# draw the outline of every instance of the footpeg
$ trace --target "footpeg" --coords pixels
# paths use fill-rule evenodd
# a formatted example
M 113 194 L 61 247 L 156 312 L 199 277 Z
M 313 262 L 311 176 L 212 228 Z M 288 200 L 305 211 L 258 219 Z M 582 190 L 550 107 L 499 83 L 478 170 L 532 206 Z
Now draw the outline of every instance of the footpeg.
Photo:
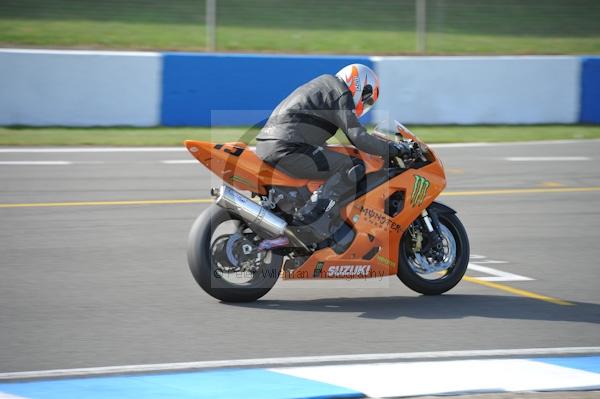
M 264 240 L 259 243 L 258 247 L 259 251 L 265 251 L 270 250 L 276 248 L 288 246 L 289 242 L 289 241 L 288 237 L 283 236 L 272 239 Z

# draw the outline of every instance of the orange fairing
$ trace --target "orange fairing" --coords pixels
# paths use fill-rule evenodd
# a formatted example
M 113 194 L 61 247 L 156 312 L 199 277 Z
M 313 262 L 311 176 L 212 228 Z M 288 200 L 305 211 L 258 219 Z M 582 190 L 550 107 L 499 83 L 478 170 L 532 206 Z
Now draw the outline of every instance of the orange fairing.
M 283 277 L 287 279 L 336 278 L 376 278 L 396 274 L 400 240 L 408 227 L 433 201 L 445 187 L 446 181 L 440 162 L 436 160 L 432 163 L 417 170 L 411 169 L 393 178 L 386 184 L 380 185 L 347 205 L 343 214 L 346 220 L 354 229 L 356 236 L 353 242 L 345 252 L 338 255 L 329 247 L 316 252 L 299 268 L 290 273 L 285 273 Z M 385 201 L 389 196 L 398 191 L 404 192 L 404 208 L 397 216 L 391 217 L 385 213 Z M 428 181 L 427 185 L 422 185 L 422 181 Z M 415 189 L 418 180 L 420 185 Z
M 307 186 L 312 192 L 321 185 L 323 181 L 311 181 L 307 179 L 296 179 L 262 161 L 246 143 L 237 142 L 220 144 L 216 143 L 189 140 L 184 143 L 193 156 L 216 175 L 229 184 L 241 190 L 251 191 L 260 194 L 266 194 L 265 186 L 281 186 L 296 187 Z M 383 165 L 383 159 L 358 151 L 352 147 L 340 146 L 328 147 L 334 151 L 362 158 L 366 166 L 367 173 L 380 169 Z
M 347 205 L 341 212 L 342 216 L 355 232 L 355 238 L 345 252 L 338 254 L 330 248 L 324 248 L 313 253 L 303 265 L 291 272 L 285 273 L 283 277 L 289 279 L 303 279 L 322 278 L 326 279 L 382 277 L 396 274 L 398 268 L 399 244 L 406 229 L 434 200 L 445 189 L 446 181 L 442 165 L 430 148 L 427 153 L 429 164 L 418 169 L 409 169 L 373 188 Z M 245 190 L 265 195 L 267 186 L 271 185 L 294 187 L 306 186 L 314 190 L 323 182 L 304 179 L 295 179 L 265 163 L 245 143 L 231 143 L 219 144 L 196 141 L 186 141 L 185 145 L 193 156 L 214 173 L 227 183 L 241 190 Z M 368 174 L 383 168 L 383 159 L 360 152 L 353 147 L 341 146 L 331 146 L 330 150 L 360 157 L 365 163 Z M 393 195 L 403 197 L 402 208 L 397 214 L 386 214 L 386 201 Z
M 333 151 L 361 159 L 365 164 L 366 169 L 366 173 L 370 173 L 376 171 L 380 169 L 384 166 L 384 162 L 382 158 L 378 156 L 373 155 L 360 151 L 353 146 L 337 145 L 332 145 L 327 147 L 327 149 Z
M 187 140 L 185 144 L 190 153 L 206 167 L 227 183 L 241 190 L 246 190 L 261 194 L 266 194 L 265 185 L 275 185 L 299 187 L 307 185 L 308 179 L 295 179 L 263 162 L 245 143 L 238 142 L 221 144 Z

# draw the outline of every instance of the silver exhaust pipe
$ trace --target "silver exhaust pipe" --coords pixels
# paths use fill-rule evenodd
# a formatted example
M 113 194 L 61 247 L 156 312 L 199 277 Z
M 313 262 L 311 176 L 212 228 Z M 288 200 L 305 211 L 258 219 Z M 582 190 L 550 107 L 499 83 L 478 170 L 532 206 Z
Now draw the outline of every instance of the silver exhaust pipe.
M 248 223 L 250 227 L 255 229 L 273 238 L 283 236 L 288 237 L 292 243 L 309 251 L 308 247 L 301 241 L 296 236 L 288 227 L 287 222 L 229 186 L 223 185 L 219 188 L 211 188 L 211 195 L 216 196 L 216 204 L 221 207 L 235 213 Z

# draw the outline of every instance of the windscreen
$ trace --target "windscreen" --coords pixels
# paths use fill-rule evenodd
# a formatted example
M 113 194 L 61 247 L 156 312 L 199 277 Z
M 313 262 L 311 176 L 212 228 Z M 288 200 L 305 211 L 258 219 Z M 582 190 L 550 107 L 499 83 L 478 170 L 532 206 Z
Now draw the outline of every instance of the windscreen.
M 385 120 L 380 122 L 375 126 L 374 130 L 374 134 L 383 139 L 389 141 L 393 141 L 397 142 L 403 139 L 402 133 L 407 133 L 411 136 L 415 135 L 407 128 L 403 124 L 396 120 Z

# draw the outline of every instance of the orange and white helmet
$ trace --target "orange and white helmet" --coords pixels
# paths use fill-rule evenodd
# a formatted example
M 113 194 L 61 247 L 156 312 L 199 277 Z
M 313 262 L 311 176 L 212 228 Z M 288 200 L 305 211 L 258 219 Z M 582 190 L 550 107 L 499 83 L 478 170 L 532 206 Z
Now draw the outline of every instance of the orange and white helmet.
M 355 106 L 355 112 L 358 118 L 367 113 L 378 99 L 379 95 L 379 79 L 373 70 L 362 64 L 350 64 L 339 71 L 336 76 L 346 84 L 352 94 Z

